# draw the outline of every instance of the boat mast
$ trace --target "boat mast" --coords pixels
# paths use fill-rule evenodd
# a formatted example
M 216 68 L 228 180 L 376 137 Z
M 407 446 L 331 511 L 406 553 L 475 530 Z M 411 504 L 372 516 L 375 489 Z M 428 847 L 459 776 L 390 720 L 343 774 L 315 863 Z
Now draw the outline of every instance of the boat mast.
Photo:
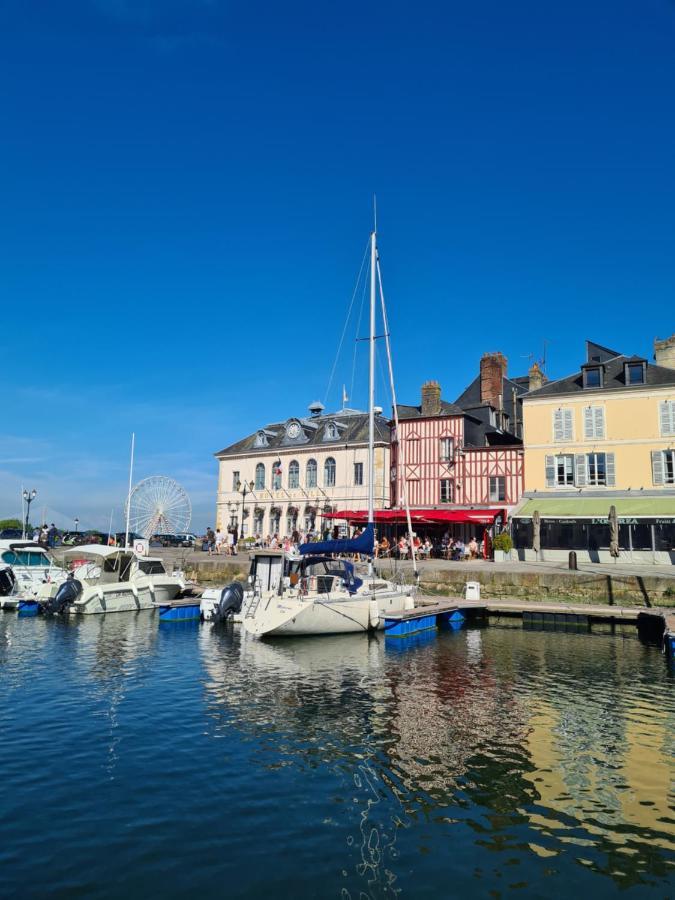
M 376 240 L 376 231 L 371 232 L 370 294 L 370 321 L 369 344 L 369 427 L 368 450 L 368 523 L 374 524 L 374 482 L 375 476 L 374 453 L 375 423 L 375 342 L 376 314 L 376 279 L 377 275 L 376 264 L 377 257 Z M 372 575 L 372 557 L 368 573 Z
M 133 467 L 134 459 L 135 433 L 132 433 L 129 478 L 129 483 L 127 500 L 125 534 L 125 544 L 124 542 L 125 550 L 128 546 L 128 542 L 130 522 L 130 506 L 132 486 Z

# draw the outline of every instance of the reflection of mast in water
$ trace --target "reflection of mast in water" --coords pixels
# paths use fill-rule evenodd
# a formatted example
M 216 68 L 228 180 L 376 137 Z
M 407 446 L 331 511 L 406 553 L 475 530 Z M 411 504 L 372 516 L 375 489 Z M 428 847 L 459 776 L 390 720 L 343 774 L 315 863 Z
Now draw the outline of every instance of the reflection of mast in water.
M 113 780 L 118 757 L 117 747 L 120 739 L 119 733 L 118 708 L 124 699 L 130 684 L 129 679 L 137 679 L 148 664 L 157 644 L 157 629 L 151 619 L 152 613 L 146 611 L 137 613 L 121 613 L 75 617 L 65 620 L 64 624 L 77 629 L 78 647 L 76 661 L 88 674 L 88 682 L 92 685 L 94 698 L 101 703 L 109 723 L 109 733 L 105 766 L 109 778 Z

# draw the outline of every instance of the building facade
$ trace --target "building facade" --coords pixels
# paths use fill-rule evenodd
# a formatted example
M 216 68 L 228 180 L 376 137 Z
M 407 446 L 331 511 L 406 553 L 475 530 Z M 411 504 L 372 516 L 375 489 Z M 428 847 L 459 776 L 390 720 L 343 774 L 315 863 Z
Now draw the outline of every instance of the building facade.
M 330 520 L 322 521 L 322 515 L 338 508 L 367 506 L 368 413 L 347 409 L 334 414 L 325 414 L 322 404 L 314 403 L 309 408 L 309 415 L 268 425 L 215 454 L 219 462 L 216 526 L 222 530 L 235 526 L 244 537 L 291 536 L 294 531 L 317 534 L 334 524 Z M 375 419 L 375 507 L 384 509 L 389 503 L 390 435 L 388 421 L 378 414 Z
M 478 520 L 477 510 L 503 526 L 510 511 L 520 501 L 524 485 L 524 456 L 522 444 L 522 398 L 528 388 L 528 378 L 508 379 L 507 362 L 502 353 L 484 354 L 480 364 L 480 373 L 454 403 L 443 401 L 439 382 L 429 381 L 422 386 L 420 406 L 398 406 L 399 434 L 393 428 L 391 483 L 392 506 L 402 506 L 404 479 L 410 508 L 427 512 L 426 519 L 455 523 L 458 536 L 467 537 Z
M 525 445 L 525 495 L 528 502 L 518 510 L 514 519 L 515 544 L 527 555 L 533 544 L 532 515 L 536 508 L 541 518 L 541 553 L 546 559 L 566 555 L 570 548 L 579 551 L 585 559 L 609 559 L 609 507 L 615 505 L 619 518 L 621 555 L 627 558 L 666 561 L 674 560 L 675 526 L 675 336 L 655 343 L 654 364 L 641 356 L 627 356 L 589 341 L 586 345 L 586 359 L 577 373 L 539 387 L 524 398 L 523 412 Z

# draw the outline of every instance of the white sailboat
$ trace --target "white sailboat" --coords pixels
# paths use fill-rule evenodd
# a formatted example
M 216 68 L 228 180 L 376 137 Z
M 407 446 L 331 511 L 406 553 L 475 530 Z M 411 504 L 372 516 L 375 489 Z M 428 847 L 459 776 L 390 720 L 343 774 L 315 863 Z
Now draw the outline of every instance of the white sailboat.
M 303 544 L 298 557 L 280 551 L 260 550 L 252 554 L 251 582 L 254 592 L 244 607 L 243 626 L 248 633 L 257 636 L 319 635 L 369 631 L 383 628 L 386 614 L 414 608 L 415 587 L 395 584 L 374 575 L 372 559 L 375 545 L 374 480 L 376 299 L 378 279 L 381 286 L 375 229 L 370 241 L 369 412 L 368 469 L 368 526 L 359 538 Z M 353 564 L 332 556 L 337 553 L 364 554 L 370 557 L 367 576 L 362 579 L 356 576 Z M 392 392 L 393 384 L 388 338 L 387 344 Z M 387 334 L 384 300 L 381 292 L 383 317 Z

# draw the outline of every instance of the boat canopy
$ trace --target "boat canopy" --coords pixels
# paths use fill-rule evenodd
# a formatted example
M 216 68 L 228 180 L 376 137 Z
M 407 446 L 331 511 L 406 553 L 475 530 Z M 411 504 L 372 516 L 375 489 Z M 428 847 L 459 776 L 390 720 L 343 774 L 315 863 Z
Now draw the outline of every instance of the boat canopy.
M 305 543 L 299 547 L 300 554 L 318 554 L 349 553 L 373 556 L 375 540 L 374 525 L 370 522 L 361 535 L 355 538 L 331 540 L 326 541 Z

